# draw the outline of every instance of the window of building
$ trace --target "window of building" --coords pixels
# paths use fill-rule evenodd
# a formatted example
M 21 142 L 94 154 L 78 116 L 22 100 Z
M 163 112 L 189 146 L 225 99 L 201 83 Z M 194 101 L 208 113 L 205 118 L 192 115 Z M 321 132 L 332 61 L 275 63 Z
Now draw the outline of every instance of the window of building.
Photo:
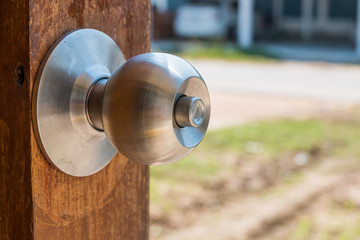
M 284 16 L 287 17 L 299 17 L 301 16 L 301 12 L 302 2 L 301 0 L 285 0 L 284 3 Z
M 272 1 L 266 0 L 256 0 L 255 3 L 255 8 L 261 10 L 259 11 L 264 11 L 271 12 L 272 8 Z
M 341 18 L 356 19 L 357 4 L 357 0 L 330 0 L 329 3 L 329 14 L 331 18 Z

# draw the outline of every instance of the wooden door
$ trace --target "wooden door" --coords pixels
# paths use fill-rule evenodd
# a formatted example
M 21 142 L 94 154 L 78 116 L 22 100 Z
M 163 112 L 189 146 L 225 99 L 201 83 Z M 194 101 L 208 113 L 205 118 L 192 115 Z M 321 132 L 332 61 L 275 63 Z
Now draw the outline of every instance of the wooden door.
M 31 116 L 31 97 L 34 80 L 40 63 L 50 46 L 65 33 L 78 28 L 93 28 L 104 32 L 113 38 L 120 47 L 126 58 L 149 51 L 150 45 L 150 0 L 17 0 L 2 0 L 0 6 L 0 168 L 0 239 L 124 239 L 148 239 L 148 207 L 149 167 L 129 161 L 118 153 L 107 167 L 94 175 L 80 178 L 69 176 L 57 170 L 46 161 L 39 149 L 33 132 Z

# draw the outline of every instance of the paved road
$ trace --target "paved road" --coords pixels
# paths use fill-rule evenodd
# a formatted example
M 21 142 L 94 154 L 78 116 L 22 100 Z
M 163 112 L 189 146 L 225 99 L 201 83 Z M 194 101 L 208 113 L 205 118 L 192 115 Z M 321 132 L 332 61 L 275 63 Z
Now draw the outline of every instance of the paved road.
M 335 109 L 342 109 L 354 105 L 360 104 L 360 66 L 318 63 L 290 62 L 260 63 L 252 63 L 217 61 L 203 60 L 191 60 L 192 64 L 198 69 L 206 81 L 210 91 L 212 103 L 212 119 L 210 123 L 211 129 L 237 124 L 260 118 L 287 117 L 301 117 L 321 111 L 331 111 Z

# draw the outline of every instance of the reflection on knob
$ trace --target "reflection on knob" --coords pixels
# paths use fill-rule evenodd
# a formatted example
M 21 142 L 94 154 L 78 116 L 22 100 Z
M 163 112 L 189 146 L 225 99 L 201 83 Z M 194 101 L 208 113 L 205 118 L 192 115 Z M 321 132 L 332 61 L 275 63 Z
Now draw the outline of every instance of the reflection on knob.
M 120 66 L 109 78 L 100 79 L 91 88 L 88 95 L 87 108 L 88 121 L 99 131 L 104 131 L 106 135 L 115 148 L 130 159 L 144 164 L 153 165 L 166 164 L 179 160 L 192 151 L 200 142 L 203 138 L 208 126 L 210 114 L 210 105 L 209 96 L 205 82 L 193 66 L 181 58 L 169 54 L 157 53 L 148 53 L 133 57 Z

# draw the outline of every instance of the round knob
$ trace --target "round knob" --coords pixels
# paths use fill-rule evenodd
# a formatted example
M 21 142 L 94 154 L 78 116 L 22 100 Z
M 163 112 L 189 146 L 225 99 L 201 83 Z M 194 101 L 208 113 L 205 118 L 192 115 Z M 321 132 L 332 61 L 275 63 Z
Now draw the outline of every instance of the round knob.
M 173 55 L 160 53 L 148 53 L 133 57 L 120 66 L 110 77 L 105 84 L 103 79 L 94 86 L 89 98 L 89 117 L 95 128 L 105 131 L 106 135 L 117 150 L 132 160 L 148 165 L 169 163 L 179 160 L 192 151 L 204 137 L 209 122 L 210 110 L 209 96 L 206 85 L 199 73 L 186 61 Z M 102 109 L 97 111 L 91 109 Z M 101 102 L 95 99 L 102 99 Z

